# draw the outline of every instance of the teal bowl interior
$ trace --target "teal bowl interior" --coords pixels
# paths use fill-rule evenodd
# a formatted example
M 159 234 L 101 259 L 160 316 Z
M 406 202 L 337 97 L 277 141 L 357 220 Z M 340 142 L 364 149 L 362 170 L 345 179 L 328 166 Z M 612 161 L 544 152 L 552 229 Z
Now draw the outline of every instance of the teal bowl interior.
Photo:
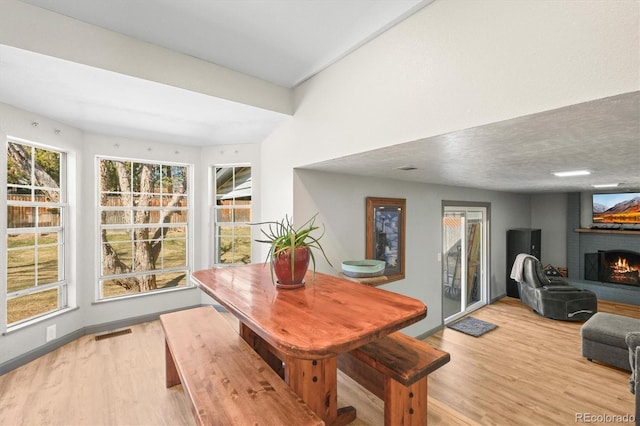
M 345 275 L 351 277 L 374 277 L 383 275 L 385 267 L 385 262 L 380 260 L 368 259 L 347 261 L 342 262 L 342 270 Z

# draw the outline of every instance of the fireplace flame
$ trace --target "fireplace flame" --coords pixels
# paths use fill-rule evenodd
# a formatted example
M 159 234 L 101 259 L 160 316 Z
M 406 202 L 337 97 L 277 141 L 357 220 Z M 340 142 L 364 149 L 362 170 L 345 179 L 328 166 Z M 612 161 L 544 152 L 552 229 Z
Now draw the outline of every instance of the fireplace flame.
M 626 258 L 623 258 L 619 257 L 617 261 L 614 263 L 613 268 L 614 272 L 619 273 L 621 273 L 630 272 L 631 270 Z
M 598 254 L 597 272 L 599 281 L 606 283 L 615 283 L 640 286 L 640 253 L 623 250 L 611 250 L 607 251 L 599 251 Z M 593 273 L 585 268 L 585 278 L 588 272 Z M 585 254 L 585 260 L 588 260 Z
M 614 275 L 626 274 L 640 270 L 637 266 L 630 265 L 627 259 L 623 257 L 619 257 L 616 262 L 613 263 L 610 267 L 613 276 Z

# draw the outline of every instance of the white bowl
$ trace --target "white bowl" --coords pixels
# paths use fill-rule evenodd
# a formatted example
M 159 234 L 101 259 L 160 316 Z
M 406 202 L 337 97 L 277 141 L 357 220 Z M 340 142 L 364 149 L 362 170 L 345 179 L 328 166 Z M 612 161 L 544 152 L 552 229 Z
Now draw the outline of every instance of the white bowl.
M 377 277 L 383 275 L 386 265 L 385 261 L 369 259 L 363 259 L 365 260 L 346 261 L 342 262 L 342 270 L 345 276 L 357 278 Z

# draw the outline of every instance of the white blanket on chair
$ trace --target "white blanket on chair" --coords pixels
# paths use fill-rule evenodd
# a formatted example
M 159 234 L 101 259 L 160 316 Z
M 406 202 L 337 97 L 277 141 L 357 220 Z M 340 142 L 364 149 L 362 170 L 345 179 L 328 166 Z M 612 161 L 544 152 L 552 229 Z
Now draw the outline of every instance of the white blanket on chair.
M 527 258 L 532 258 L 538 260 L 535 256 L 523 253 L 517 255 L 511 270 L 510 278 L 518 282 L 522 282 L 523 278 L 523 272 L 524 260 Z

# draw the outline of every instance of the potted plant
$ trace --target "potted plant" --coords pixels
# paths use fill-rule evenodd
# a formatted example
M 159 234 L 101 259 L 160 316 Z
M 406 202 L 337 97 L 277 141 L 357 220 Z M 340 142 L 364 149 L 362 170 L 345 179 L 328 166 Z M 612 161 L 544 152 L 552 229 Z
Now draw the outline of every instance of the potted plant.
M 260 229 L 265 239 L 256 239 L 257 242 L 271 244 L 265 262 L 270 262 L 272 280 L 277 287 L 296 288 L 304 285 L 303 279 L 311 260 L 315 275 L 315 258 L 313 250 L 319 250 L 327 262 L 331 265 L 319 241 L 324 234 L 324 225 L 322 234 L 317 237 L 310 234 L 320 228 L 315 223 L 317 213 L 298 228 L 294 227 L 292 218 L 286 217 L 280 221 L 264 222 L 259 223 L 255 225 L 269 225 L 266 229 Z

